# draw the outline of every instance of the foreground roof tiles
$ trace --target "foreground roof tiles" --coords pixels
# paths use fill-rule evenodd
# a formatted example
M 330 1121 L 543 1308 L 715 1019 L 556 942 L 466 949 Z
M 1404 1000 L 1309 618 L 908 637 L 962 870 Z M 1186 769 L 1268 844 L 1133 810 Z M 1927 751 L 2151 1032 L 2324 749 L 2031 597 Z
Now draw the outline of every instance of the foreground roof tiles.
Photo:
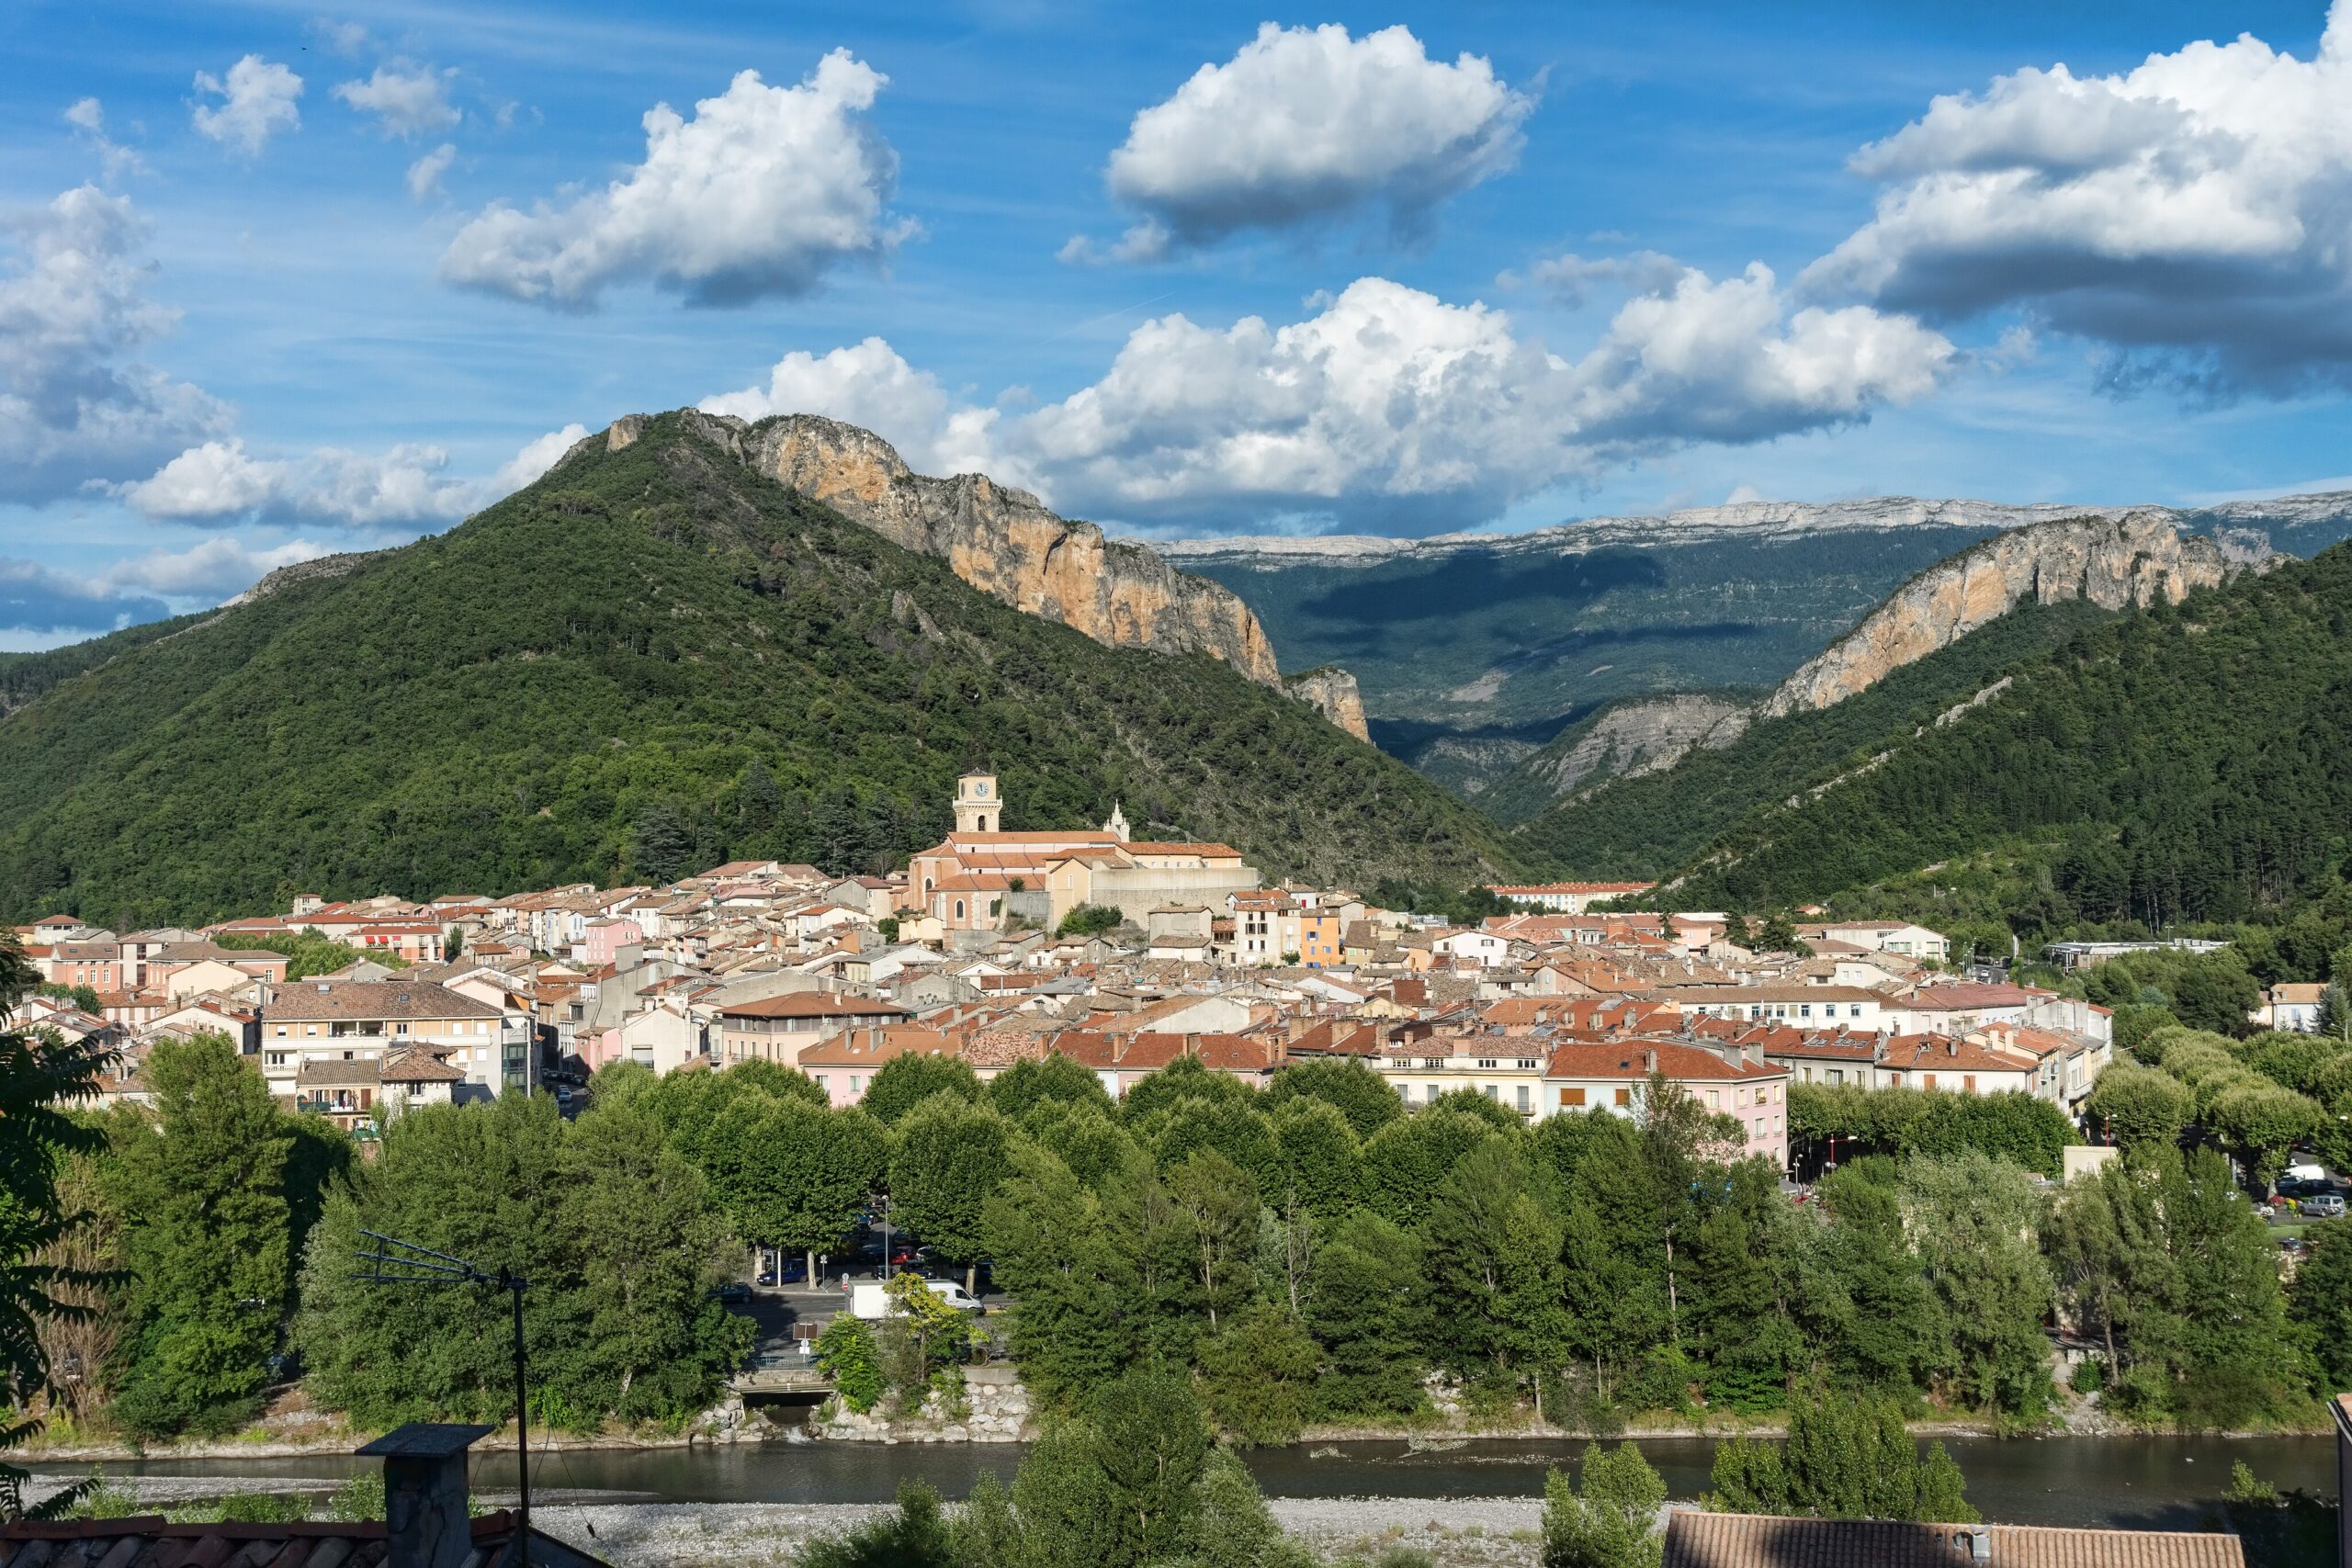
M 2076 1529 L 2008 1525 L 1968 1526 L 1728 1514 L 1682 1510 L 1668 1517 L 1661 1568 L 1966 1568 L 1978 1562 L 1989 1568 L 2244 1568 L 2245 1560 L 2236 1536 L 2168 1531 Z M 1982 1530 L 1984 1557 L 1973 1556 L 1973 1533 Z

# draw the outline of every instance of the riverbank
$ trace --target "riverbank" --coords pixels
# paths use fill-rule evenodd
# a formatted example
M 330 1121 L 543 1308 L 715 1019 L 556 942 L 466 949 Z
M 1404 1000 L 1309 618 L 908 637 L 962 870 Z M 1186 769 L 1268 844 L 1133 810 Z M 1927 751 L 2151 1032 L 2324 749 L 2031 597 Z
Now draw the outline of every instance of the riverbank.
M 783 1568 L 808 1539 L 850 1528 L 887 1506 L 839 1504 L 789 1505 L 648 1504 L 542 1506 L 535 1509 L 535 1524 L 623 1568 L 695 1568 L 699 1565 Z M 1275 1521 L 1328 1563 L 1398 1545 L 1429 1552 L 1438 1568 L 1533 1568 L 1539 1558 L 1542 1498 L 1271 1498 Z

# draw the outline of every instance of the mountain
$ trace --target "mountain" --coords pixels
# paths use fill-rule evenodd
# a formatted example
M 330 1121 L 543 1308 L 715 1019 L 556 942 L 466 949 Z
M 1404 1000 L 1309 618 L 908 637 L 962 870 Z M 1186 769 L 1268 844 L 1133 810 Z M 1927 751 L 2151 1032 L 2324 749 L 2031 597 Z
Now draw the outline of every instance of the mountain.
M 113 924 L 191 920 L 266 908 L 290 893 L 501 891 L 580 880 L 650 879 L 741 855 L 861 865 L 940 835 L 957 772 L 988 763 L 1003 776 L 1008 828 L 1101 820 L 1117 799 L 1142 834 L 1227 839 L 1270 874 L 1366 881 L 1383 874 L 1462 883 L 1516 864 L 1476 813 L 1278 689 L 1245 624 L 1171 571 L 1167 604 L 1101 629 L 1168 647 L 1115 645 L 1000 601 L 1023 581 L 999 573 L 985 592 L 958 573 L 987 575 L 978 539 L 925 523 L 924 552 L 764 474 L 744 454 L 769 449 L 770 424 L 745 426 L 684 412 L 629 420 L 580 445 L 538 482 L 448 532 L 396 550 L 290 568 L 242 603 L 67 673 L 0 723 L 0 913 L 23 918 L 57 905 Z M 1145 551 L 1106 550 L 1135 584 L 1151 577 Z M 984 484 L 953 480 L 981 517 Z
M 2114 517 L 2086 516 L 2030 525 L 1994 536 L 1923 571 L 1887 597 L 1852 629 L 1751 704 L 1721 695 L 1683 695 L 1624 701 L 1580 721 L 1513 767 L 1476 797 L 1489 815 L 1505 823 L 1524 821 L 1556 799 L 1618 776 L 1638 776 L 1670 767 L 1690 748 L 1728 746 L 1752 722 L 1836 705 L 2030 601 L 2049 604 L 2081 598 L 2109 609 L 2181 596 L 2259 559 L 2241 535 L 2225 544 L 2180 532 L 2171 513 L 2150 509 Z
M 2104 612 L 2177 602 L 2253 566 L 2208 538 L 2179 534 L 2167 514 L 2144 510 L 2118 518 L 2083 517 L 2037 524 L 1994 536 L 1921 573 L 1760 700 L 1747 705 L 1697 698 L 1651 699 L 1617 705 L 1524 761 L 1490 791 L 1489 811 L 1522 809 L 1531 817 L 1520 835 L 1535 852 L 1584 875 L 1630 870 L 1652 875 L 1696 851 L 1706 837 L 1802 779 L 1893 733 L 1915 729 L 1972 701 L 1997 669 L 2086 625 L 2078 615 L 2018 615 L 2018 607 L 2090 606 Z M 1555 785 L 1567 797 L 1547 807 L 1542 792 Z
M 1248 603 L 1289 660 L 1344 664 L 1360 682 L 1372 734 L 1385 748 L 1472 798 L 1570 728 L 1624 700 L 1682 693 L 1747 699 L 1773 687 L 1831 644 L 1917 572 L 2002 531 L 2068 517 L 2157 511 L 2179 532 L 2210 536 L 2243 555 L 2309 554 L 2352 535 L 2352 493 L 2336 492 L 2187 510 L 2041 505 L 1886 498 L 1820 505 L 1756 502 L 1646 517 L 1590 519 L 1517 536 L 1466 534 L 1420 540 L 1340 537 L 1204 539 L 1156 546 L 1177 566 L 1219 581 Z M 1545 798 L 1521 782 L 1511 794 Z
M 2025 927 L 2131 919 L 2154 926 L 2261 915 L 2334 885 L 2352 838 L 2352 547 L 2338 547 L 2172 601 L 2160 594 L 2144 609 L 2103 613 L 2086 601 L 2022 607 L 1842 704 L 1758 722 L 1730 749 L 1693 754 L 1665 773 L 1597 792 L 1591 801 L 1642 789 L 1700 794 L 1736 765 L 1780 768 L 1767 796 L 1679 852 L 1678 902 L 1753 910 L 1840 896 L 1848 907 L 1902 908 L 1913 915 L 1991 911 Z M 1918 723 L 1922 711 L 1974 679 L 1985 682 L 1970 700 Z M 1819 744 L 1810 758 L 1791 741 L 1809 732 Z M 1614 807 L 1627 828 L 1634 800 Z

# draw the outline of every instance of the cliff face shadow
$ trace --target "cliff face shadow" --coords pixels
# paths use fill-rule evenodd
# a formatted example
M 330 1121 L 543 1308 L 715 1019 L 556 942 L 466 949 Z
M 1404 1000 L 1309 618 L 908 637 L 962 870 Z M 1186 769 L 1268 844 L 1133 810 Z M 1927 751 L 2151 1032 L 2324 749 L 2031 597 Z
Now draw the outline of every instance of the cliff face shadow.
M 1300 610 L 1340 626 L 1369 627 L 1487 613 L 1500 605 L 1544 600 L 1566 608 L 1587 604 L 1613 591 L 1662 589 L 1668 581 L 1666 570 L 1653 556 L 1629 549 L 1614 548 L 1566 557 L 1501 557 L 1488 551 L 1464 552 L 1428 566 L 1380 567 L 1347 574 L 1359 581 L 1331 588 L 1300 602 Z

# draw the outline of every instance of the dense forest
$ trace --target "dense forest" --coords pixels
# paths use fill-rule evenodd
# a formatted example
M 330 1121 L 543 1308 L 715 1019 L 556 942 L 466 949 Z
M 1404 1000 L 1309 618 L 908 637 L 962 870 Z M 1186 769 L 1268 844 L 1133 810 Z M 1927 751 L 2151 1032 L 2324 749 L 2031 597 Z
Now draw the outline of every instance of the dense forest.
M 2352 551 L 2340 547 L 2137 614 L 2116 617 L 2007 668 L 2012 685 L 1980 708 L 1891 748 L 1883 760 L 1750 812 L 1693 859 L 1680 896 L 1702 906 L 1770 907 L 1804 901 L 1989 851 L 2007 852 L 2055 896 L 2046 925 L 2128 920 L 2153 927 L 2267 917 L 2324 892 L 2338 878 L 2352 807 L 2352 757 L 2339 742 L 2352 708 Z
M 865 870 L 937 838 L 958 771 L 985 764 L 1003 775 L 1010 828 L 1099 822 L 1117 798 L 1141 835 L 1223 838 L 1268 872 L 1336 882 L 1395 874 L 1467 881 L 1514 863 L 1483 818 L 1401 764 L 1212 660 L 1113 649 L 985 596 L 948 570 L 713 454 L 673 422 L 657 421 L 635 446 L 584 455 L 449 533 L 287 585 L 167 638 L 125 638 L 103 657 L 45 655 L 59 681 L 0 725 L 0 916 L 25 919 L 60 908 L 119 927 L 255 912 L 296 888 L 334 896 L 507 891 L 577 880 L 663 880 L 734 856 L 768 856 Z
M 1859 768 L 1999 680 L 2012 664 L 2042 654 L 2109 617 L 2098 606 L 2080 600 L 2050 605 L 2024 604 L 1933 654 L 1894 671 L 1874 684 L 1830 707 L 1768 718 L 1751 725 L 1727 748 L 1693 750 L 1670 768 L 1633 778 L 1612 780 L 1541 810 L 1514 834 L 1532 857 L 1592 876 L 1658 876 L 1685 863 L 1751 813 L 1804 787 Z M 1507 794 L 1493 805 L 1507 811 L 1521 801 L 1523 776 L 1516 773 L 1495 786 Z

